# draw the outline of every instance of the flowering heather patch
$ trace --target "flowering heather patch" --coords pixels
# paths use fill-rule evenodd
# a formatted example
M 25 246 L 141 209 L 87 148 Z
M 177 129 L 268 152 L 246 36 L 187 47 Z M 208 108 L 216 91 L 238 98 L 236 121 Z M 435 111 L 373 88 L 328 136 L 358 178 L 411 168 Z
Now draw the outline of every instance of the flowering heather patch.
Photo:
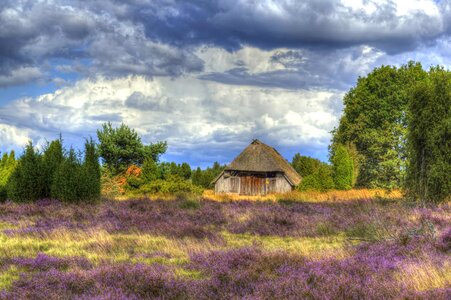
M 341 299 L 424 298 L 447 299 L 451 297 L 451 263 L 450 256 L 451 210 L 448 204 L 425 208 L 410 207 L 396 201 L 362 200 L 338 202 L 212 201 L 204 199 L 193 205 L 184 199 L 151 201 L 143 199 L 74 205 L 46 199 L 35 204 L 0 203 L 0 299 L 156 299 L 238 299 Z

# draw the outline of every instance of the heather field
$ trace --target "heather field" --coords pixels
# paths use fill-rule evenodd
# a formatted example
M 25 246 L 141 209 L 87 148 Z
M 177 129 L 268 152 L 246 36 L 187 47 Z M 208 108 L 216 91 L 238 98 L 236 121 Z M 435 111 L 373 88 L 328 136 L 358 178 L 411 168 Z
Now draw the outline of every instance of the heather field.
M 50 200 L 44 200 L 31 204 L 0 203 L 0 299 L 263 299 L 385 299 L 389 298 L 426 299 L 449 299 L 451 295 L 451 209 L 449 205 L 422 207 L 407 204 L 396 197 L 383 197 L 376 193 L 359 194 L 367 197 L 348 196 L 344 192 L 336 194 L 276 197 L 265 199 L 194 198 L 181 196 L 174 199 L 159 199 L 106 200 L 97 204 L 67 204 Z

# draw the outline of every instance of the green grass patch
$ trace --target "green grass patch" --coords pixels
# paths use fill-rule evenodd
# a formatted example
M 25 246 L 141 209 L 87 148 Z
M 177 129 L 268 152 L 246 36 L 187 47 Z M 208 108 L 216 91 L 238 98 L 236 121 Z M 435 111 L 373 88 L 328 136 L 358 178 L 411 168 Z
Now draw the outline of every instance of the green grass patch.
M 238 248 L 256 245 L 261 247 L 266 250 L 271 251 L 286 251 L 312 258 L 333 255 L 340 256 L 348 254 L 348 247 L 349 243 L 343 234 L 338 234 L 333 236 L 323 237 L 290 237 L 268 236 L 259 236 L 248 234 L 234 234 L 227 232 L 223 232 L 223 236 L 226 242 L 228 247 Z
M 13 265 L 4 271 L 0 271 L 0 291 L 9 289 L 12 285 L 14 281 L 18 280 L 20 275 L 20 271 L 17 267 Z

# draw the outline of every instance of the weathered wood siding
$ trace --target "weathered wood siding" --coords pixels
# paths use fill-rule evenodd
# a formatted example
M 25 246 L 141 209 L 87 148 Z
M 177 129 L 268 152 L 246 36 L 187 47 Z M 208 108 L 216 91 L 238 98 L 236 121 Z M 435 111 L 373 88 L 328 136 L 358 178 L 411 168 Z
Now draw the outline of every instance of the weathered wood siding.
M 225 172 L 217 181 L 215 185 L 215 193 L 233 193 L 243 195 L 264 195 L 274 193 L 283 193 L 291 191 L 292 187 L 283 174 L 276 174 L 275 176 L 269 177 L 258 176 L 250 174 L 241 174 L 237 176 L 232 176 Z

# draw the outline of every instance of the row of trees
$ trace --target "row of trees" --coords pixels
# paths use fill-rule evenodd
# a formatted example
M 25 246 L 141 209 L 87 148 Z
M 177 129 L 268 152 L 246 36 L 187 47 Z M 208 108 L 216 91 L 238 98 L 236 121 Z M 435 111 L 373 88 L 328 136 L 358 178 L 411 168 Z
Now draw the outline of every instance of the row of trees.
M 451 188 L 451 151 L 450 146 L 451 124 L 451 74 L 441 67 L 434 67 L 426 72 L 419 63 L 410 62 L 398 68 L 391 66 L 384 66 L 375 69 L 365 77 L 359 78 L 356 86 L 344 96 L 344 112 L 337 127 L 334 131 L 330 150 L 331 162 L 335 166 L 339 149 L 344 154 L 343 147 L 347 149 L 354 169 L 352 186 L 372 188 L 397 188 L 404 187 L 412 198 L 428 201 L 441 201 L 449 197 Z
M 296 153 L 292 160 L 292 165 L 297 172 L 303 177 L 298 189 L 302 190 L 311 190 L 326 191 L 331 189 L 346 190 L 351 189 L 354 185 L 356 177 L 356 173 L 352 156 L 354 150 L 351 148 L 340 144 L 335 146 L 331 160 L 331 165 L 314 158 L 297 154 Z
M 91 140 L 85 142 L 84 155 L 77 153 L 72 149 L 66 151 L 63 147 L 61 139 L 50 142 L 42 151 L 37 151 L 33 146 L 31 142 L 27 145 L 22 156 L 16 161 L 12 152 L 6 160 L 6 154 L 3 156 L 6 163 L 2 161 L 1 166 L 2 178 L 1 187 L 2 191 L 0 200 L 10 199 L 16 202 L 23 202 L 34 201 L 45 198 L 53 198 L 68 202 L 94 201 L 100 198 L 100 166 L 95 143 Z

